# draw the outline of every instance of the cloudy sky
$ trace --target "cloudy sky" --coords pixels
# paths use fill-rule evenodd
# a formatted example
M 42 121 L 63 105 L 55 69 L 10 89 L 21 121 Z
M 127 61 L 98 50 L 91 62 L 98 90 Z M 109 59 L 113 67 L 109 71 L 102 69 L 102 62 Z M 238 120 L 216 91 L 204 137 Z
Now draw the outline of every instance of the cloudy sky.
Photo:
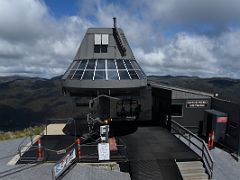
M 112 17 L 116 15 L 118 22 L 118 26 L 123 29 L 131 46 L 136 58 L 147 74 L 166 75 L 184 75 L 206 77 L 220 76 L 223 77 L 240 78 L 240 0 L 234 0 L 150 0 L 133 0 L 129 1 L 125 0 L 85 0 L 0 0 L 0 76 L 15 75 L 36 76 L 49 78 L 63 74 L 66 69 L 72 60 L 81 41 L 88 27 L 112 27 Z

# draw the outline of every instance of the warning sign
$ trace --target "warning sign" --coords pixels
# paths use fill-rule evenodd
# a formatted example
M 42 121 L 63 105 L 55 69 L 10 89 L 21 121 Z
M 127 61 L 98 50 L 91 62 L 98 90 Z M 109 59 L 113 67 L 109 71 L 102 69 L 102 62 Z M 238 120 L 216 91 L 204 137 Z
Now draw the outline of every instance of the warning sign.
M 110 160 L 110 152 L 109 143 L 99 143 L 98 146 L 98 159 L 101 160 Z
M 54 165 L 53 170 L 53 175 L 54 179 L 56 179 L 71 165 L 76 158 L 76 154 L 75 149 L 71 149 L 73 150 L 70 150 L 70 152 Z
M 217 119 L 217 123 L 227 123 L 228 119 L 227 117 L 218 117 Z

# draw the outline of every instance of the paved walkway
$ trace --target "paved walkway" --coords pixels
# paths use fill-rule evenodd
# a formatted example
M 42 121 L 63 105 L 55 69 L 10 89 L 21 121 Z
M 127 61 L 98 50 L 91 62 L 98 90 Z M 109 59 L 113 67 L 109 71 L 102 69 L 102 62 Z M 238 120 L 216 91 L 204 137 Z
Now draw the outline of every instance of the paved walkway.
M 135 133 L 123 137 L 123 139 L 127 145 L 127 150 L 130 162 L 131 169 L 132 173 L 132 179 L 135 180 L 171 180 L 182 180 L 180 173 L 174 160 L 181 161 L 188 161 L 199 160 L 199 157 L 189 148 L 185 144 L 180 141 L 173 135 L 167 130 L 160 127 L 139 127 Z
M 218 148 L 216 148 L 210 151 L 210 152 L 215 162 L 214 165 L 213 180 L 239 180 L 240 178 L 240 162 L 238 162 L 228 153 Z

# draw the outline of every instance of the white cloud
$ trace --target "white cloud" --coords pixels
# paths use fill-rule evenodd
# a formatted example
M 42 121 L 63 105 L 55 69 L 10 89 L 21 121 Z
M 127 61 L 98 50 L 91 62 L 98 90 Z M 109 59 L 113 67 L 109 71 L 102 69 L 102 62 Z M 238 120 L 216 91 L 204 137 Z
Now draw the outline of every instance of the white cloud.
M 50 15 L 46 6 L 42 1 L 34 0 L 6 0 L 0 2 L 0 75 L 19 74 L 35 76 L 50 77 L 62 74 L 71 62 L 85 31 L 92 24 L 84 20 L 77 16 L 65 17 L 61 19 L 55 19 Z
M 137 59 L 142 67 L 148 74 L 175 75 L 221 76 L 240 78 L 240 73 L 238 69 L 240 66 L 240 52 L 237 48 L 240 47 L 240 28 L 236 24 L 240 23 L 240 0 L 234 0 L 229 1 L 221 0 L 204 0 L 200 1 L 178 0 L 155 0 L 150 3 L 146 0 L 130 1 L 125 1 L 121 3 L 117 3 L 104 1 L 80 1 L 79 6 L 80 10 L 78 15 L 74 16 L 67 16 L 57 19 L 50 14 L 47 6 L 40 0 L 0 0 L 0 75 L 8 75 L 17 74 L 35 76 L 50 77 L 63 74 L 66 69 L 72 60 L 87 28 L 95 26 L 108 27 L 112 27 L 112 16 L 118 17 L 118 26 L 123 29 Z M 215 31 L 211 35 L 202 33 L 196 28 L 208 28 L 209 23 Z M 165 34 L 169 29 L 177 33 L 167 38 Z M 186 27 L 186 29 L 178 29 L 175 27 Z M 90 16 L 95 17 L 94 21 L 88 17 Z

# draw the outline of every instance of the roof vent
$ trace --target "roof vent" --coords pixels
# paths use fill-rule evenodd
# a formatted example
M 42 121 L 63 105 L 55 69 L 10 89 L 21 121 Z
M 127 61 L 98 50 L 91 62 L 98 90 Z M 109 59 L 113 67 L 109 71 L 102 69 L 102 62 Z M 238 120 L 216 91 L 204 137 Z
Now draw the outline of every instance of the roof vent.
M 113 27 L 116 28 L 116 22 L 117 24 L 116 20 L 116 17 L 113 17 Z

